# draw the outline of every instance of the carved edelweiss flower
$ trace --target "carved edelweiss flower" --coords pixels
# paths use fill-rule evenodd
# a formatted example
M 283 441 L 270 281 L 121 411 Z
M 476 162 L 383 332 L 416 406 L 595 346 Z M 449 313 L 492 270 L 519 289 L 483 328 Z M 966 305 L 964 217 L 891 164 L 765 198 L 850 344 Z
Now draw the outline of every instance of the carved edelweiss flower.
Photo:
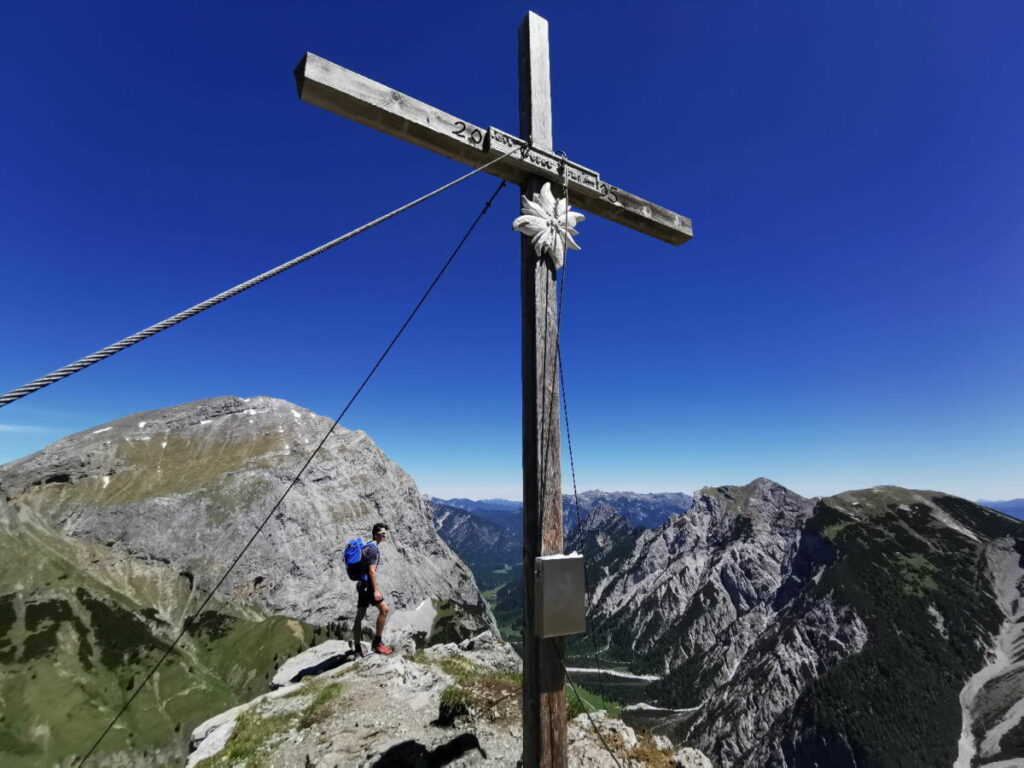
M 583 214 L 568 209 L 566 198 L 555 198 L 552 192 L 550 183 L 545 183 L 539 193 L 535 194 L 533 200 L 522 197 L 522 215 L 513 221 L 513 229 L 531 237 L 534 248 L 538 258 L 549 257 L 556 271 L 563 266 L 566 249 L 581 250 L 571 236 L 579 234 L 574 227 L 585 218 Z

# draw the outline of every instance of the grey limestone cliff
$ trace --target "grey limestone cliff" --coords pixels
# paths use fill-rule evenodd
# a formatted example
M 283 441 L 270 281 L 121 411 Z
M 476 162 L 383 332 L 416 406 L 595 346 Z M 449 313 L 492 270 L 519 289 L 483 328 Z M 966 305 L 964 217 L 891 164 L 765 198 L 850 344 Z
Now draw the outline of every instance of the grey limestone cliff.
M 132 690 L 138 694 L 122 724 L 105 738 L 96 759 L 112 765 L 170 765 L 183 756 L 185 732 L 199 720 L 258 694 L 275 674 L 278 663 L 316 641 L 343 635 L 355 609 L 355 591 L 340 559 L 345 540 L 358 534 L 368 538 L 373 522 L 386 521 L 392 534 L 382 553 L 381 584 L 393 610 L 386 637 L 396 642 L 449 642 L 489 628 L 494 621 L 468 569 L 439 538 L 412 479 L 384 455 L 365 433 L 336 428 L 293 488 L 291 483 L 333 422 L 279 399 L 222 397 L 127 417 L 66 437 L 39 452 L 0 467 L 0 764 L 14 768 L 76 763 Z M 185 626 L 186 631 L 148 686 L 137 687 Z M 196 612 L 249 539 L 252 545 L 197 616 Z
M 838 768 L 862 766 L 1004 766 L 1006 760 L 1024 759 L 1024 684 L 1020 622 L 1024 593 L 1024 524 L 966 501 L 942 493 L 885 487 L 849 492 L 825 499 L 806 499 L 763 477 L 745 486 L 707 488 L 696 494 L 693 508 L 655 530 L 627 529 L 622 518 L 604 512 L 572 540 L 587 554 L 593 586 L 591 628 L 603 655 L 640 671 L 660 675 L 647 692 L 667 710 L 661 724 L 723 765 L 748 767 L 822 765 Z
M 144 561 L 160 562 L 176 574 L 186 574 L 198 590 L 210 590 L 286 490 L 331 425 L 331 420 L 286 402 L 266 397 L 247 398 L 222 397 L 127 417 L 63 439 L 0 470 L 0 485 L 14 514 L 38 517 L 74 537 L 85 537 Z M 396 626 L 409 622 L 427 631 L 435 614 L 433 602 L 449 602 L 462 607 L 473 630 L 487 627 L 489 614 L 469 571 L 434 532 L 431 517 L 412 479 L 383 453 L 365 433 L 336 427 L 309 467 L 291 489 L 221 588 L 224 594 L 267 611 L 321 624 L 351 613 L 355 597 L 338 552 L 349 537 L 368 534 L 377 520 L 390 525 L 390 539 L 384 548 L 381 575 L 394 609 Z

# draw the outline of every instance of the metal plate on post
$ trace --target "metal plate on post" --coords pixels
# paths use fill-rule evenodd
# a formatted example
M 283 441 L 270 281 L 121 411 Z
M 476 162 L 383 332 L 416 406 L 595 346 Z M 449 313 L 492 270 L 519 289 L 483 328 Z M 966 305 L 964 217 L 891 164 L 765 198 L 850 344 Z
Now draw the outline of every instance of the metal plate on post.
M 537 557 L 535 561 L 535 601 L 535 631 L 538 637 L 551 638 L 586 632 L 586 598 L 583 555 L 575 553 L 567 555 L 554 555 Z

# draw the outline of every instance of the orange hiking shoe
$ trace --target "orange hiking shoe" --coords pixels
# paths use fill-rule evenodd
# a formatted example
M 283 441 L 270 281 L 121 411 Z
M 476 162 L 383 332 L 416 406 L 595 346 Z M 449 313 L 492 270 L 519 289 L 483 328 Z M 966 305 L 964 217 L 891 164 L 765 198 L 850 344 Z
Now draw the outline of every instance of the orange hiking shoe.
M 373 652 L 384 655 L 388 655 L 393 653 L 393 649 L 387 646 L 382 643 L 373 646 Z

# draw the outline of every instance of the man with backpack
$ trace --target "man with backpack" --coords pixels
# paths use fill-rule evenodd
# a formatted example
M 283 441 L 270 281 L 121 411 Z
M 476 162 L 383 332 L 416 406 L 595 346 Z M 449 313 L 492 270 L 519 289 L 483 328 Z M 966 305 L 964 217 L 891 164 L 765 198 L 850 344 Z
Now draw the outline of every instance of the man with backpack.
M 372 605 L 376 606 L 379 612 L 376 621 L 375 632 L 371 649 L 378 654 L 391 654 L 393 649 L 383 644 L 382 635 L 389 611 L 379 586 L 377 572 L 381 562 L 379 546 L 388 536 L 388 527 L 380 521 L 372 527 L 372 541 L 362 546 L 359 564 L 359 575 L 356 581 L 357 599 L 357 610 L 354 621 L 354 637 L 356 649 L 359 655 L 363 655 L 361 643 L 362 621 L 368 607 Z M 353 570 L 348 551 L 346 551 L 346 563 L 350 566 L 349 576 L 353 576 Z

